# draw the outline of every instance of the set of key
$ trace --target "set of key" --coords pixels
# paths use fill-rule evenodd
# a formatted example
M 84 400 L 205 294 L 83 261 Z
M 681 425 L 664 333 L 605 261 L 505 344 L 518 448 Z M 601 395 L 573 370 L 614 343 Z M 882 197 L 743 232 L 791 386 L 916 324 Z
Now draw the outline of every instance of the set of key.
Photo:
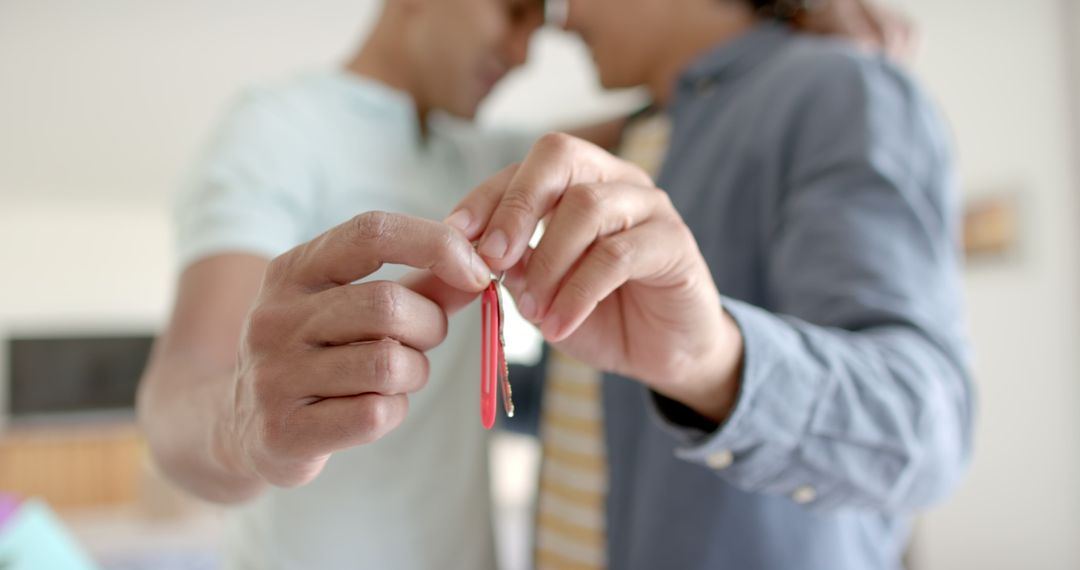
M 504 333 L 505 319 L 501 287 L 503 275 L 497 279 L 493 279 L 482 295 L 481 310 L 482 316 L 481 379 L 481 421 L 484 428 L 491 429 L 494 425 L 497 412 L 498 391 L 501 390 L 504 409 L 508 417 L 513 417 L 514 411 L 511 388 L 509 381 L 509 371 L 505 356 L 505 338 Z

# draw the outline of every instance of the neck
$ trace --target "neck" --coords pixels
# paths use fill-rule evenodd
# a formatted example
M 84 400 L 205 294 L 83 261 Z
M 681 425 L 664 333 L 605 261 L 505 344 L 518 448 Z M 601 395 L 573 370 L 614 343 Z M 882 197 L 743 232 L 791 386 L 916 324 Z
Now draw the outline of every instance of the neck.
M 345 64 L 345 72 L 375 80 L 387 86 L 408 94 L 413 101 L 421 134 L 425 136 L 427 120 L 430 110 L 424 103 L 412 67 L 406 44 L 406 16 L 396 2 L 387 2 L 375 26 L 362 46 Z
M 721 44 L 726 43 L 746 33 L 759 21 L 749 8 L 737 2 L 717 2 L 706 8 L 704 14 L 696 12 L 689 14 L 678 27 L 679 32 L 670 44 L 663 58 L 659 61 L 655 71 L 647 85 L 655 102 L 660 106 L 666 106 L 672 98 L 677 80 L 689 64 L 706 52 Z

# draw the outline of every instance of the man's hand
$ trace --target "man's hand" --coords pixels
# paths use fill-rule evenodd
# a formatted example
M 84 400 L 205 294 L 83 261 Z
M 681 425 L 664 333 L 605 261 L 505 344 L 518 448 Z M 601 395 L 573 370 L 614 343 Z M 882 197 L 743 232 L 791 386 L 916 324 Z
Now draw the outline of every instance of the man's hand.
M 296 486 L 315 478 L 332 452 L 378 440 L 399 425 L 407 415 L 408 395 L 424 387 L 429 374 L 425 353 L 442 342 L 447 332 L 447 314 L 465 305 L 490 282 L 490 272 L 463 235 L 445 224 L 381 212 L 365 213 L 270 262 L 259 294 L 242 333 L 232 399 L 217 429 L 220 458 L 251 478 L 279 486 Z M 384 263 L 404 264 L 431 271 L 408 280 L 412 288 L 398 282 L 378 281 L 352 284 L 377 270 Z
M 914 54 L 916 42 L 916 33 L 911 21 L 895 10 L 886 6 L 876 0 L 809 0 L 807 9 L 798 16 L 795 21 L 796 26 L 809 32 L 850 38 L 860 44 L 870 49 L 883 51 L 897 61 L 908 61 Z
M 723 310 L 715 283 L 691 233 L 663 191 L 656 188 L 645 172 L 589 143 L 560 133 L 541 137 L 523 163 L 504 170 L 468 195 L 446 220 L 472 239 L 480 238 L 478 251 L 494 271 L 509 270 L 506 283 L 524 317 L 539 325 L 546 339 L 563 351 L 598 368 L 629 376 L 719 422 L 733 403 L 742 354 L 741 338 L 732 319 Z M 527 245 L 541 219 L 548 219 L 544 236 L 534 250 Z

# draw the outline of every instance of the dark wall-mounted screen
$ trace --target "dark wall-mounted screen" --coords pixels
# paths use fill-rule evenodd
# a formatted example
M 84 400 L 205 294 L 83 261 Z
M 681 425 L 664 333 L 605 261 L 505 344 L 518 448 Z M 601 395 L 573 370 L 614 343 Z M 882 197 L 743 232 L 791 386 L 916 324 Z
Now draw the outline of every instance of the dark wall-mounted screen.
M 12 419 L 28 416 L 133 409 L 137 383 L 146 364 L 153 339 L 149 336 L 129 336 L 125 337 L 49 338 L 17 338 L 9 340 L 8 411 Z

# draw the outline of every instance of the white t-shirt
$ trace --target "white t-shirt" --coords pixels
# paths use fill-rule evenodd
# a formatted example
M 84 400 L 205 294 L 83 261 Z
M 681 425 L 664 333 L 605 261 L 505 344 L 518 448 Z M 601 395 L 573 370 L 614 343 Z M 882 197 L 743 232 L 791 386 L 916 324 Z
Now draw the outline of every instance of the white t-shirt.
M 227 252 L 248 252 L 274 257 L 363 211 L 384 210 L 441 220 L 467 191 L 502 167 L 525 156 L 533 136 L 490 132 L 445 117 L 432 119 L 428 139 L 421 141 L 411 98 L 371 80 L 336 71 L 311 74 L 247 93 L 227 114 L 199 161 L 177 202 L 178 252 L 182 266 L 210 255 Z M 225 557 L 226 569 L 485 569 L 495 567 L 486 441 L 479 419 L 479 315 L 474 306 L 453 317 L 445 343 L 429 354 L 431 375 L 427 388 L 411 397 L 408 420 L 379 442 L 334 454 L 316 481 L 292 490 L 271 489 L 252 503 L 231 510 Z M 387 266 L 370 278 L 400 277 L 406 268 Z

